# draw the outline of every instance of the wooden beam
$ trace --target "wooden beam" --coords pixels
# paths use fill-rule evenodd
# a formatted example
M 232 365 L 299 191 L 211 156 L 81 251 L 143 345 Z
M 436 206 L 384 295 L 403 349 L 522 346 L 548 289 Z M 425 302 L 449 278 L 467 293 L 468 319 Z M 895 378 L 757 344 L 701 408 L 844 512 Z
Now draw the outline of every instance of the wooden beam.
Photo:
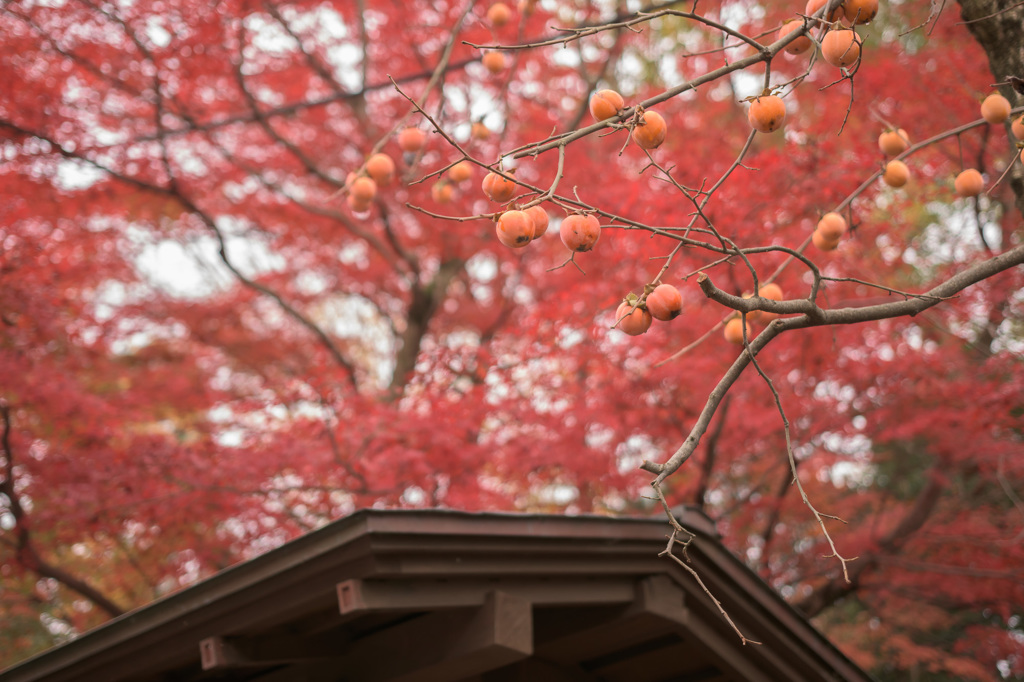
M 471 610 L 459 609 L 428 614 L 353 642 L 350 652 L 339 661 L 338 668 L 341 677 L 350 682 L 448 682 L 494 670 L 528 657 L 533 652 L 533 624 L 531 604 L 526 600 L 500 592 L 490 592 L 480 607 Z
M 708 658 L 723 670 L 729 673 L 731 678 L 745 680 L 751 682 L 772 682 L 772 680 L 784 679 L 794 682 L 805 678 L 789 666 L 767 646 L 756 644 L 743 644 L 741 639 L 731 630 L 724 634 L 715 627 L 699 623 L 689 633 L 691 637 L 695 638 L 707 652 Z M 765 657 L 769 659 L 773 665 L 766 665 Z M 708 618 L 716 618 L 720 615 L 715 613 Z
M 256 637 L 216 636 L 203 639 L 199 644 L 202 667 L 205 670 L 217 670 L 268 666 L 333 657 L 348 644 L 347 638 L 334 635 L 327 634 L 308 637 L 290 636 L 262 636 Z
M 410 611 L 482 606 L 495 585 L 493 581 L 474 579 L 447 580 L 425 579 L 391 580 L 367 580 L 353 579 L 337 584 L 337 594 L 340 612 L 345 616 L 375 611 Z M 501 580 L 501 593 L 521 598 L 539 606 L 562 605 L 627 604 L 636 599 L 632 580 L 600 578 L 591 580 L 575 578 L 558 580 L 516 579 Z
M 472 680 L 472 682 L 602 682 L 601 679 L 584 671 L 577 666 L 546 661 L 533 657 L 485 674 Z
M 576 662 L 630 646 L 675 631 L 689 623 L 689 613 L 684 603 L 685 594 L 677 584 L 665 575 L 656 575 L 637 581 L 632 588 L 632 601 L 622 608 L 607 613 L 583 626 L 546 636 L 543 641 L 538 638 L 537 655 L 548 660 L 563 662 Z

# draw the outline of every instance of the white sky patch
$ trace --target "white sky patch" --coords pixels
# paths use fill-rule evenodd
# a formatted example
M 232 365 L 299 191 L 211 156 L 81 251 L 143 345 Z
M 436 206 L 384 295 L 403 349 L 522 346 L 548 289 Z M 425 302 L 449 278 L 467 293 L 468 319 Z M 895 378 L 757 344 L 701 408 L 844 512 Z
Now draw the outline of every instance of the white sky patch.
M 69 191 L 82 190 L 87 188 L 100 181 L 106 174 L 105 172 L 82 162 L 65 159 L 58 162 L 55 184 L 58 188 Z
M 165 48 L 170 44 L 172 37 L 171 33 L 167 30 L 163 24 L 163 17 L 156 15 L 151 15 L 148 20 L 145 31 L 146 35 L 151 42 L 158 47 Z
M 565 327 L 560 327 L 556 343 L 560 349 L 567 350 L 586 340 L 586 334 L 583 330 Z
M 983 248 L 978 231 L 977 219 L 974 213 L 972 201 L 960 199 L 949 205 L 938 202 L 933 202 L 927 205 L 927 210 L 938 219 L 925 229 L 914 247 L 906 250 L 903 256 L 905 262 L 913 266 L 936 265 L 966 261 Z M 988 220 L 987 202 L 983 201 L 981 214 L 982 226 L 989 245 L 996 249 L 1000 248 L 1000 230 L 998 225 Z
M 332 63 L 336 65 L 335 76 L 341 82 L 342 86 L 352 91 L 357 91 L 362 89 L 360 64 L 363 56 L 362 50 L 358 46 L 349 43 L 332 48 L 328 53 Z
M 306 270 L 297 274 L 296 281 L 296 285 L 299 291 L 306 295 L 316 295 L 326 291 L 329 283 L 325 277 L 318 273 Z
M 482 283 L 490 283 L 497 275 L 498 270 L 496 258 L 493 255 L 485 253 L 478 253 L 471 257 L 467 262 L 465 267 L 468 274 L 475 280 Z
M 629 437 L 617 446 L 615 453 L 619 473 L 624 473 L 637 470 L 645 459 L 656 460 L 660 453 L 651 439 L 647 435 L 637 434 Z
M 333 68 L 333 76 L 346 88 L 353 91 L 363 88 L 360 65 L 363 59 L 363 52 L 361 46 L 355 42 L 357 37 L 349 28 L 340 14 L 326 5 L 321 5 L 308 12 L 287 11 L 282 13 L 291 30 L 303 40 L 308 51 L 312 51 L 312 43 L 325 47 L 325 58 Z M 377 23 L 372 12 L 365 12 L 363 18 L 367 30 L 372 31 Z M 267 37 L 273 41 L 281 40 L 276 35 Z
M 284 55 L 298 51 L 298 45 L 280 24 L 267 15 L 254 13 L 248 15 L 243 22 L 245 28 L 248 33 L 249 44 L 246 49 L 245 56 L 248 60 L 258 53 L 270 55 Z
M 144 243 L 135 265 L 150 285 L 171 295 L 183 298 L 201 298 L 228 287 L 234 278 L 218 255 L 219 243 L 215 237 L 205 235 L 196 237 L 185 243 L 173 240 L 154 239 L 152 234 L 136 231 L 132 238 Z M 225 237 L 227 254 L 232 264 L 247 277 L 253 278 L 270 271 L 278 270 L 284 266 L 284 259 L 250 234 L 246 234 L 240 222 L 230 218 L 220 218 L 217 223 Z
M 417 486 L 410 486 L 404 490 L 401 499 L 402 503 L 412 506 L 422 506 L 427 500 L 427 495 L 423 489 Z
M 538 490 L 536 494 L 538 501 L 543 504 L 551 504 L 561 506 L 566 505 L 576 500 L 579 495 L 578 489 L 574 486 L 566 484 L 552 484 L 543 487 Z
M 764 8 L 758 5 L 745 2 L 733 2 L 731 3 L 722 3 L 720 7 L 720 22 L 726 25 L 735 27 L 747 20 L 755 20 L 764 18 L 765 14 Z
M 343 265 L 352 266 L 364 271 L 369 266 L 369 251 L 365 242 L 359 241 L 352 241 L 341 247 L 338 254 L 338 259 Z
M 444 98 L 447 106 L 449 106 L 453 112 L 463 112 L 470 106 L 465 92 L 462 88 L 454 86 L 446 86 L 443 90 Z
M 739 71 L 731 74 L 730 77 L 738 100 L 751 96 L 756 96 L 761 94 L 764 88 L 764 75 L 747 73 L 746 71 Z M 787 102 L 787 109 L 790 103 Z
M 645 65 L 634 53 L 626 52 L 621 57 L 618 62 L 616 71 L 620 82 L 643 82 Z
M 213 238 L 204 237 L 187 244 L 169 240 L 160 241 L 144 247 L 136 263 L 137 267 L 151 285 L 174 296 L 185 298 L 200 298 L 210 295 L 220 289 L 229 274 L 223 264 L 219 262 L 216 253 L 217 247 Z

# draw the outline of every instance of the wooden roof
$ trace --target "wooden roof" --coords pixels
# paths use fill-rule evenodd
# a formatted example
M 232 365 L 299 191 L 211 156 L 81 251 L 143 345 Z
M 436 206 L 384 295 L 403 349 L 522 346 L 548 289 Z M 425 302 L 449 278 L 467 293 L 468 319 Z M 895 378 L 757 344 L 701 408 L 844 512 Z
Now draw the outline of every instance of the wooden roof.
M 0 673 L 0 682 L 94 680 L 103 682 L 216 680 L 390 682 L 684 681 L 865 680 L 871 679 L 719 543 L 708 518 L 689 512 L 680 520 L 698 535 L 687 551 L 691 564 L 746 636 L 763 643 L 743 645 L 690 574 L 657 554 L 665 548 L 668 526 L 664 520 L 579 516 L 364 510 L 127 615 Z

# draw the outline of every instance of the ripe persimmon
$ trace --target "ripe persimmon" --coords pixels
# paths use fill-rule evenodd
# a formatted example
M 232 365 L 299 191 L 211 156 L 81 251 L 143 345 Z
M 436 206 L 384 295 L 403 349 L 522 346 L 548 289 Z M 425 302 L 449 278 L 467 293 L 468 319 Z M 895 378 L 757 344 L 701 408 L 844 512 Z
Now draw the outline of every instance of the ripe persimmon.
M 807 16 L 811 16 L 816 12 L 827 4 L 830 0 L 808 0 L 805 6 L 805 13 Z M 834 8 L 826 20 L 832 22 L 836 21 L 843 16 L 842 4 Z
M 1010 115 L 1012 108 L 1009 101 L 999 93 L 993 93 L 984 99 L 980 108 L 982 117 L 989 123 L 996 124 L 1004 122 Z
M 448 203 L 452 198 L 454 190 L 452 184 L 442 179 L 431 186 L 431 195 L 434 201 L 438 203 Z
M 397 139 L 397 143 L 403 152 L 412 153 L 418 152 L 424 145 L 426 141 L 426 136 L 425 132 L 418 128 L 411 127 L 406 128 L 399 132 Z
M 525 246 L 533 239 L 535 229 L 533 220 L 527 212 L 519 210 L 512 210 L 504 213 L 499 217 L 496 227 L 497 237 L 502 244 L 514 248 L 521 248 Z
M 879 8 L 879 0 L 844 0 L 842 6 L 844 14 L 846 20 L 851 26 L 857 24 L 868 24 L 876 15 Z
M 566 247 L 575 252 L 583 252 L 590 251 L 599 240 L 601 229 L 599 222 L 595 215 L 572 214 L 563 219 L 560 226 L 560 237 Z
M 675 286 L 668 284 L 660 284 L 648 295 L 645 302 L 648 310 L 654 318 L 663 321 L 668 321 L 673 319 L 681 313 L 682 299 L 680 292 Z
M 760 297 L 775 301 L 779 301 L 783 300 L 783 293 L 780 286 L 774 283 L 768 283 L 758 288 L 758 294 Z
M 744 314 L 748 324 L 760 320 L 762 316 L 763 311 L 757 310 L 752 311 Z M 747 299 L 752 298 L 753 294 L 749 292 L 742 294 L 742 298 Z
M 370 210 L 371 201 L 361 201 L 352 195 L 350 193 L 346 198 L 346 203 L 353 212 L 358 213 L 364 213 Z
M 1011 131 L 1015 138 L 1019 140 L 1024 139 L 1024 119 L 1021 117 L 1017 117 L 1012 121 L 1011 126 Z
M 620 110 L 624 108 L 625 104 L 623 97 L 616 91 L 609 89 L 605 89 L 597 92 L 591 97 L 589 104 L 589 111 L 596 120 L 604 120 L 616 116 Z
M 821 41 L 821 48 L 822 56 L 826 62 L 835 67 L 847 67 L 859 61 L 861 51 L 860 47 L 862 40 L 853 29 L 840 29 L 838 30 L 830 30 Z
M 462 160 L 451 167 L 447 172 L 449 179 L 456 183 L 464 182 L 470 179 L 473 174 L 473 164 L 467 160 Z
M 909 148 L 909 137 L 904 129 L 893 130 L 889 129 L 880 134 L 878 141 L 879 149 L 885 154 L 889 156 L 895 156 L 900 154 Z
M 490 73 L 495 75 L 499 74 L 505 69 L 506 61 L 504 53 L 497 51 L 487 51 L 481 59 L 481 62 Z
M 984 181 L 979 171 L 975 169 L 971 168 L 963 171 L 956 177 L 954 185 L 956 193 L 962 197 L 973 197 L 981 194 L 984 189 Z
M 812 244 L 821 251 L 831 251 L 836 249 L 839 245 L 840 239 L 831 240 L 826 237 L 823 233 L 816 229 L 812 234 Z
M 784 48 L 784 51 L 793 55 L 799 55 L 804 53 L 811 49 L 813 45 L 811 40 L 808 36 L 804 35 L 795 39 Z M 803 26 L 803 22 L 796 20 L 787 20 L 780 28 L 776 36 L 776 40 L 780 40 L 792 32 L 799 29 Z
M 366 161 L 366 173 L 380 186 L 387 186 L 393 179 L 396 168 L 393 160 L 387 154 L 381 153 L 375 153 Z
M 743 337 L 744 321 L 739 317 L 732 317 L 726 323 L 723 332 L 725 338 L 729 343 L 739 344 L 743 344 Z M 749 325 L 747 325 L 748 335 L 750 331 Z
M 786 105 L 780 97 L 772 95 L 755 98 L 751 103 L 748 112 L 748 120 L 752 128 L 763 133 L 770 133 L 782 127 L 786 117 Z
M 616 311 L 616 325 L 619 329 L 627 334 L 635 336 L 645 333 L 650 327 L 652 323 L 652 316 L 650 312 L 642 308 L 637 307 L 633 310 L 633 304 L 627 301 L 623 301 L 618 307 Z
M 484 178 L 482 184 L 482 188 L 484 192 L 493 202 L 504 203 L 511 200 L 516 190 L 516 185 L 513 181 L 493 172 L 489 172 Z
M 882 176 L 882 180 L 891 187 L 896 188 L 902 187 L 909 181 L 910 175 L 909 169 L 906 164 L 899 160 L 892 160 L 887 163 Z
M 490 130 L 482 121 L 472 122 L 471 129 L 471 138 L 482 141 L 487 140 L 491 134 Z
M 349 194 L 357 202 L 361 204 L 369 204 L 374 198 L 377 192 L 377 184 L 372 178 L 365 176 L 360 176 L 353 179 L 349 185 Z
M 488 9 L 486 16 L 491 25 L 496 28 L 500 28 L 508 24 L 512 17 L 512 13 L 509 7 L 504 2 L 497 2 Z
M 829 212 L 822 216 L 817 225 L 816 230 L 828 241 L 837 241 L 844 235 L 847 230 L 847 222 L 839 213 L 833 212 Z
M 783 300 L 783 293 L 779 285 L 771 282 L 760 287 L 758 291 L 758 295 L 763 298 L 774 301 L 779 301 Z M 767 311 L 762 311 L 762 319 L 767 322 L 779 316 L 778 314 Z
M 651 150 L 657 148 L 665 140 L 667 133 L 667 124 L 661 115 L 653 111 L 644 111 L 633 130 L 631 135 L 634 142 L 643 149 Z
M 545 209 L 541 205 L 537 205 L 524 210 L 532 218 L 534 225 L 534 232 L 533 239 L 535 240 L 545 234 L 549 225 L 549 217 Z

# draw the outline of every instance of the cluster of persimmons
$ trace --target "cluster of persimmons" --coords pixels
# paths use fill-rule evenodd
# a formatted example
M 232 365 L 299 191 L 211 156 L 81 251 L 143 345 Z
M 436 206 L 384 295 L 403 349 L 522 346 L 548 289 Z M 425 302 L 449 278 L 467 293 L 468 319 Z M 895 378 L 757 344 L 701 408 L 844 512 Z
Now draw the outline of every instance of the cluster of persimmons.
M 804 34 L 790 41 L 784 49 L 788 54 L 801 55 L 818 45 L 822 59 L 850 76 L 860 61 L 862 40 L 854 28 L 870 22 L 878 12 L 879 0 L 846 0 L 827 16 L 816 20 L 827 27 L 818 40 Z M 511 248 L 523 248 L 547 232 L 550 217 L 542 206 L 512 204 L 517 188 L 513 171 L 499 168 L 486 173 L 481 188 L 488 199 L 507 208 L 495 215 L 497 240 Z M 601 89 L 590 98 L 589 109 L 595 120 L 621 119 L 612 123 L 629 129 L 632 142 L 648 152 L 660 146 L 668 136 L 668 126 L 661 113 L 637 105 L 628 117 L 625 99 L 615 90 Z M 639 295 L 629 293 L 616 312 L 616 327 L 629 335 L 644 334 L 655 320 L 669 321 L 681 313 L 682 298 L 676 286 L 658 282 L 660 276 Z M 395 163 L 386 154 L 376 153 L 369 157 L 361 169 L 349 175 L 345 188 L 349 207 L 356 212 L 367 212 L 379 186 L 390 184 L 395 174 Z M 787 115 L 785 103 L 774 88 L 767 88 L 759 95 L 748 98 L 748 124 L 759 133 L 772 133 L 783 128 Z M 560 222 L 560 239 L 573 254 L 592 250 L 600 238 L 601 226 L 595 214 L 586 211 L 570 214 Z M 848 229 L 847 219 L 833 210 L 822 215 L 809 241 L 820 251 L 835 250 Z M 432 198 L 440 204 L 451 200 L 454 187 L 472 179 L 474 166 L 467 158 L 452 165 L 432 187 Z M 776 316 L 760 310 L 743 315 L 735 314 L 724 324 L 724 338 L 734 343 L 743 343 L 751 322 L 768 322 Z M 877 141 L 885 157 L 900 157 L 911 148 L 907 132 L 901 128 L 886 128 Z M 995 125 L 1006 121 L 1011 113 L 1010 101 L 994 92 L 981 103 L 982 118 Z M 892 158 L 881 167 L 881 180 L 890 187 L 901 188 L 911 179 L 910 169 L 901 158 Z M 962 197 L 974 197 L 984 191 L 984 180 L 977 170 L 968 167 L 955 178 L 955 192 Z M 401 130 L 396 139 L 405 155 L 416 155 L 427 141 L 424 131 L 414 127 Z M 487 20 L 495 29 L 510 23 L 514 13 L 504 2 L 495 2 L 487 11 Z M 492 50 L 482 54 L 481 63 L 492 74 L 500 74 L 506 67 L 504 53 Z M 770 282 L 759 288 L 756 296 L 778 302 L 784 297 L 781 288 Z M 805 20 L 787 20 L 775 34 L 778 41 L 805 25 Z M 804 9 L 806 17 L 815 17 L 829 0 L 808 0 Z M 470 135 L 482 140 L 491 132 L 482 122 L 474 122 Z M 1024 121 L 1016 119 L 1011 128 L 1017 139 L 1024 139 Z M 531 12 L 536 0 L 521 0 L 519 11 Z

